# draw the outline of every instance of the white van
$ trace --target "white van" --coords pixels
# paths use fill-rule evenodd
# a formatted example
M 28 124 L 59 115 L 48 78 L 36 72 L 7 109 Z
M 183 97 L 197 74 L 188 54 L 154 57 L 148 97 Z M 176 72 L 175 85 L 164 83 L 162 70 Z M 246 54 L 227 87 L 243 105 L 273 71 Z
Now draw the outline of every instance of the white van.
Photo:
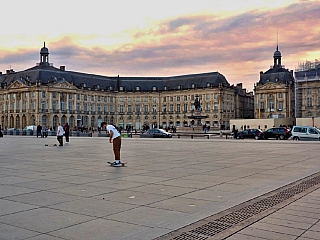
M 29 125 L 31 126 L 27 126 L 22 130 L 31 130 L 36 131 L 37 130 L 37 126 L 33 125 Z
M 314 127 L 308 126 L 294 126 L 291 132 L 292 133 L 292 137 L 290 137 L 294 140 L 313 140 L 320 141 L 320 130 Z

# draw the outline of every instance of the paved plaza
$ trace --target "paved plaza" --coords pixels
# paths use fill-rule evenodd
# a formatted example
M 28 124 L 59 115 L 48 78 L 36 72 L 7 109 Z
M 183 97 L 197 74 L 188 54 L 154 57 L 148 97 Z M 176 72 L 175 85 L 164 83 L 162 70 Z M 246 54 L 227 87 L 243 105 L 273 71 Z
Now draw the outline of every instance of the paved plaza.
M 168 139 L 122 138 L 122 161 L 127 162 L 127 167 L 111 167 L 105 162 L 113 160 L 112 148 L 105 137 L 72 137 L 64 147 L 44 146 L 57 144 L 55 137 L 39 138 L 32 136 L 4 136 L 0 141 L 0 240 L 18 239 L 47 240 L 69 239 L 82 240 L 133 240 L 170 239 L 169 233 L 212 216 L 226 213 L 234 208 L 278 189 L 320 172 L 320 142 L 307 142 L 271 140 L 238 140 L 219 138 L 202 139 L 176 138 Z M 320 239 L 320 184 L 314 183 L 318 178 L 309 180 L 314 184 L 306 190 L 266 210 L 266 214 L 258 213 L 232 228 L 237 231 L 226 230 L 215 236 L 193 238 L 181 235 L 174 239 L 219 239 L 219 235 L 228 240 L 273 239 L 297 239 L 301 240 Z

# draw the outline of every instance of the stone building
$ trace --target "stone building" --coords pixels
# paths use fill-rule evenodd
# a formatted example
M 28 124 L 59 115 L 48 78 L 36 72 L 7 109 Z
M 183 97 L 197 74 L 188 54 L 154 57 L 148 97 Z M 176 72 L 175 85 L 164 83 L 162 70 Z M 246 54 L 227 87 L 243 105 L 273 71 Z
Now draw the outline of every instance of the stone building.
M 313 62 L 307 61 L 305 63 L 299 64 L 298 68 L 295 71 L 295 88 L 296 118 L 305 118 L 320 117 L 320 63 L 317 59 Z
M 205 124 L 218 128 L 230 128 L 230 119 L 241 118 L 253 118 L 253 95 L 242 88 L 242 84 L 230 85 L 224 76 L 218 72 L 214 72 L 167 77 L 133 77 L 105 76 L 69 71 L 63 66 L 56 68 L 49 61 L 49 50 L 44 44 L 40 52 L 40 63 L 26 70 L 17 72 L 11 69 L 4 74 L 0 73 L 0 123 L 3 128 L 17 128 L 22 129 L 28 125 L 44 124 L 54 129 L 59 122 L 63 124 L 68 122 L 72 128 L 80 127 L 97 128 L 103 120 L 110 123 L 125 128 L 130 125 L 133 129 L 141 129 L 144 124 L 152 127 L 189 126 L 191 123 L 189 117 L 194 109 L 194 100 L 197 95 L 201 103 L 201 111 L 208 116 L 200 124 Z
M 274 65 L 269 67 L 271 68 L 265 72 L 260 71 L 260 78 L 259 82 L 254 85 L 254 109 L 255 113 L 254 114 L 256 119 L 277 118 L 293 118 L 295 113 L 295 102 L 294 81 L 293 70 L 288 70 L 282 65 L 281 60 L 282 57 L 277 45 L 277 47 L 273 57 L 274 59 Z

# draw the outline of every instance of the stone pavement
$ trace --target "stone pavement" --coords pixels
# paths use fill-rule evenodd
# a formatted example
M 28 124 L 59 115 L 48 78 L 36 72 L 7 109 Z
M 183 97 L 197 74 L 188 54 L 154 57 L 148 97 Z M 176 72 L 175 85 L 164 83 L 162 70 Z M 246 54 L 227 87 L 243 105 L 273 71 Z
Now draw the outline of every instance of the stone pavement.
M 0 239 L 46 239 L 51 240 L 66 239 L 141 240 L 158 238 L 187 225 L 215 215 L 306 177 L 320 172 L 320 151 L 318 142 L 306 142 L 267 140 L 268 141 L 212 139 L 156 139 L 124 138 L 122 145 L 122 160 L 128 162 L 127 167 L 110 167 L 105 162 L 113 160 L 112 149 L 106 138 L 71 138 L 70 144 L 60 147 L 47 147 L 43 145 L 57 143 L 55 137 L 41 138 L 26 136 L 6 136 L 0 140 Z M 305 194 L 301 193 L 265 211 L 269 214 L 262 217 L 258 214 L 252 217 L 253 221 L 243 227 L 238 227 L 236 232 L 227 231 L 223 238 L 230 240 L 239 239 L 320 239 L 320 221 L 319 184 L 315 183 Z M 218 239 L 214 236 L 202 237 L 196 238 L 178 237 L 174 239 Z

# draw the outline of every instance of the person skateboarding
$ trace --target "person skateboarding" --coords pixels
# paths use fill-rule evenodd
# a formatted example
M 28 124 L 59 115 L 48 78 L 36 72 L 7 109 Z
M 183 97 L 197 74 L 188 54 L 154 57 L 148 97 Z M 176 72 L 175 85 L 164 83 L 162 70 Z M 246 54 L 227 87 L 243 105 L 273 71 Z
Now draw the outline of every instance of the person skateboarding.
M 121 135 L 117 129 L 112 125 L 108 125 L 106 122 L 102 122 L 101 124 L 101 128 L 104 129 L 106 129 L 109 133 L 110 135 L 109 142 L 113 144 L 113 149 L 115 161 L 113 163 L 114 166 L 121 165 L 120 157 L 121 143 Z
M 60 123 L 58 123 L 57 137 L 58 143 L 59 141 L 59 146 L 63 146 L 63 140 L 64 130 Z

